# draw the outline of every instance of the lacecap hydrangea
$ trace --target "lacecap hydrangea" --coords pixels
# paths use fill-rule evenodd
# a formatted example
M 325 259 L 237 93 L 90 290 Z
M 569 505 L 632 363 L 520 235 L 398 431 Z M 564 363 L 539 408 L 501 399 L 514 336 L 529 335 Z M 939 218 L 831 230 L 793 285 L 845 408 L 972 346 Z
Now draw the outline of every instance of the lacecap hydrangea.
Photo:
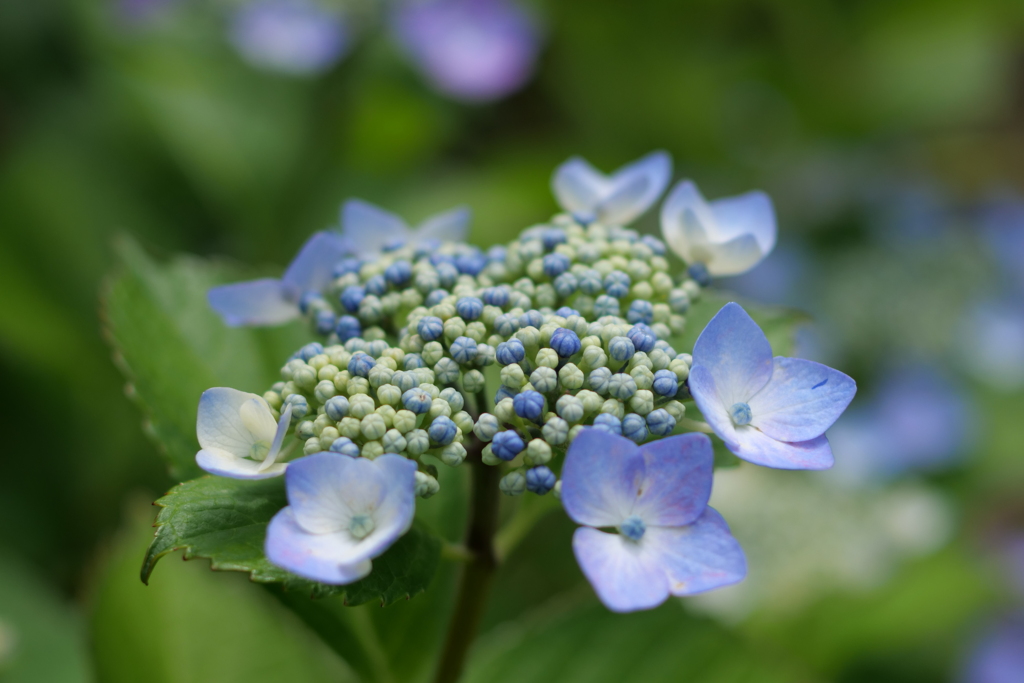
M 280 380 L 259 396 L 219 387 L 204 393 L 199 409 L 200 466 L 216 475 L 241 478 L 285 477 L 289 503 L 268 528 L 265 551 L 272 562 L 298 575 L 328 584 L 346 584 L 368 575 L 376 558 L 410 528 L 417 499 L 445 494 L 438 466 L 492 468 L 494 488 L 507 496 L 558 495 L 579 529 L 572 545 L 584 573 L 608 608 L 627 612 L 739 581 L 746 575 L 745 558 L 720 515 L 707 506 L 713 471 L 711 432 L 740 458 L 771 467 L 817 470 L 833 462 L 824 432 L 853 399 L 855 383 L 838 371 L 805 360 L 776 358 L 758 325 L 736 303 L 725 306 L 702 333 L 693 350 L 678 347 L 688 312 L 714 274 L 750 269 L 775 244 L 775 212 L 763 192 L 707 203 L 689 180 L 679 184 L 662 213 L 665 241 L 625 227 L 658 201 L 672 177 L 669 155 L 658 151 L 607 176 L 577 157 L 557 169 L 552 186 L 565 212 L 523 231 L 515 241 L 484 250 L 465 243 L 469 212 L 458 208 L 411 228 L 399 217 L 356 199 L 343 206 L 341 231 L 322 231 L 309 240 L 282 279 L 233 284 L 211 290 L 210 303 L 230 325 L 275 324 L 301 315 L 315 338 L 283 362 Z M 695 403 L 707 422 L 686 415 Z

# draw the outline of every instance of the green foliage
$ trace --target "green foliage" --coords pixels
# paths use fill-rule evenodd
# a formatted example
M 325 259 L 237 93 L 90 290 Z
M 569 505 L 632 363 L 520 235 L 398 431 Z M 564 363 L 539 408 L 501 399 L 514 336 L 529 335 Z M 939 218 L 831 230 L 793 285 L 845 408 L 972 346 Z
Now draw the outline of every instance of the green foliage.
M 148 536 L 148 513 L 143 505 L 134 516 L 132 526 L 116 542 L 93 590 L 91 622 L 95 664 L 98 678 L 105 683 L 191 683 L 208 680 L 223 683 L 349 682 L 358 680 L 351 670 L 267 593 L 239 576 L 213 576 L 202 562 L 168 566 L 151 586 L 144 586 L 136 580 L 137 561 Z
M 300 324 L 268 330 L 228 329 L 206 303 L 206 291 L 212 286 L 245 278 L 236 268 L 188 257 L 179 257 L 164 265 L 150 259 L 134 241 L 126 238 L 117 243 L 121 269 L 107 289 L 104 309 L 109 337 L 116 350 L 116 360 L 130 381 L 130 393 L 147 415 L 147 430 L 165 453 L 172 476 L 180 481 L 202 474 L 194 460 L 199 447 L 195 436 L 196 412 L 200 393 L 213 386 L 227 386 L 262 394 L 278 377 L 278 370 L 290 354 L 309 339 Z
M 264 556 L 263 547 L 267 526 L 273 516 L 287 505 L 283 478 L 253 481 L 207 476 L 180 485 L 155 503 L 162 508 L 158 516 L 156 535 L 146 555 L 141 576 L 147 583 L 157 561 L 164 555 L 178 549 L 185 549 L 185 559 L 200 557 L 211 559 L 212 569 L 248 572 L 252 580 L 261 583 L 282 583 L 286 590 L 303 592 L 315 597 L 343 596 L 346 604 L 356 605 L 373 600 L 387 605 L 425 590 L 435 572 L 440 555 L 440 541 L 421 528 L 413 528 L 380 557 L 374 560 L 372 573 L 361 581 L 345 586 L 330 586 L 303 579 L 273 565 Z
M 752 651 L 739 639 L 709 622 L 687 616 L 678 601 L 671 601 L 655 610 L 624 615 L 611 613 L 597 604 L 549 606 L 532 617 L 495 628 L 481 639 L 470 660 L 464 683 L 499 683 L 518 681 L 572 683 L 649 683 L 685 681 L 748 683 L 787 683 L 805 679 L 796 668 L 771 656 Z

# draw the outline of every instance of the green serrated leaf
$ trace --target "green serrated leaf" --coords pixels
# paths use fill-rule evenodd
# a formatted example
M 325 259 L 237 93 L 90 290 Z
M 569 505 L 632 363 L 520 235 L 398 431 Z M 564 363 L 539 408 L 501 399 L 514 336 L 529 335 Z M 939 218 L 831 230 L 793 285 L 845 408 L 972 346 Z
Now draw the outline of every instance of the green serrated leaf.
M 361 581 L 345 586 L 331 586 L 303 579 L 269 563 L 263 552 L 266 528 L 272 517 L 287 504 L 283 478 L 253 481 L 207 476 L 179 485 L 154 504 L 161 507 L 156 523 L 157 533 L 146 555 L 141 574 L 142 582 L 147 582 L 157 561 L 168 553 L 182 548 L 186 559 L 198 557 L 210 559 L 212 569 L 247 572 L 252 580 L 261 583 L 281 583 L 286 590 L 306 593 L 313 597 L 343 596 L 345 604 L 356 605 L 376 600 L 386 606 L 424 591 L 432 579 L 440 558 L 440 541 L 417 525 L 394 544 L 386 553 L 374 560 L 372 573 Z
M 764 332 L 771 344 L 774 355 L 787 356 L 793 353 L 796 330 L 802 325 L 810 323 L 812 319 L 809 314 L 795 309 L 766 305 L 748 301 L 730 293 L 714 289 L 703 290 L 700 300 L 692 305 L 686 317 L 686 330 L 680 341 L 677 351 L 692 350 L 694 343 L 707 324 L 721 308 L 730 302 L 739 303 L 758 324 Z
M 147 430 L 165 453 L 172 477 L 182 481 L 202 474 L 194 459 L 199 446 L 194 432 L 199 395 L 208 388 L 222 385 L 262 394 L 278 377 L 277 371 L 291 353 L 308 340 L 309 334 L 298 324 L 272 329 L 234 329 L 226 327 L 206 302 L 206 291 L 214 285 L 246 279 L 246 275 L 227 265 L 181 256 L 164 265 L 150 259 L 137 244 L 126 237 L 116 245 L 122 267 L 105 292 L 104 311 L 108 336 L 116 351 L 115 358 L 128 379 L 131 395 L 147 415 Z

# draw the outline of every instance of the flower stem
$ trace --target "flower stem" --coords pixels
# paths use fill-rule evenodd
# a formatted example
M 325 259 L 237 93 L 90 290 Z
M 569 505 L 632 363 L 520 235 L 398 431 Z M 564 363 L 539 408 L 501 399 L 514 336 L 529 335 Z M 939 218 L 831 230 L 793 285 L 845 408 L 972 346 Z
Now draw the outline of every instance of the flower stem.
M 472 472 L 472 487 L 469 519 L 465 547 L 472 555 L 472 560 L 464 566 L 458 583 L 455 607 L 449 624 L 434 683 L 455 683 L 463 672 L 466 656 L 475 637 L 485 608 L 487 595 L 499 561 L 494 549 L 494 538 L 498 524 L 499 482 L 500 468 L 484 465 L 481 460 L 482 443 L 474 439 L 466 461 Z
M 680 426 L 687 430 L 702 432 L 708 434 L 714 434 L 714 431 L 708 423 L 703 421 L 699 421 L 687 418 L 682 418 L 676 423 Z

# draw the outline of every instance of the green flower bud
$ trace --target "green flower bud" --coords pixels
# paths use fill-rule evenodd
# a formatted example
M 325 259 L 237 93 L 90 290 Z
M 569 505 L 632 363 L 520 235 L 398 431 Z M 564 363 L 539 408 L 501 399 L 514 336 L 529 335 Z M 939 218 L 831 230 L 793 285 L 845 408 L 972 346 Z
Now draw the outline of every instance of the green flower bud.
M 317 372 L 330 363 L 329 357 L 324 354 L 317 354 L 308 361 L 308 365 Z
M 662 408 L 678 421 L 684 417 L 686 409 L 684 404 L 676 400 L 672 400 L 663 405 Z
M 592 345 L 584 348 L 582 359 L 582 365 L 590 370 L 600 367 L 607 367 L 608 357 L 603 348 L 598 345 Z M 599 339 L 596 337 L 587 337 L 587 339 Z
M 588 390 L 582 390 L 577 393 L 577 397 L 583 405 L 585 414 L 590 415 L 598 412 L 603 404 L 604 400 L 600 395 L 595 392 Z
M 334 426 L 329 426 L 324 428 L 319 437 L 321 450 L 327 451 L 333 443 L 340 435 L 339 431 Z
M 306 420 L 299 422 L 295 429 L 295 436 L 301 440 L 307 440 L 316 436 L 314 432 L 314 425 L 312 420 Z
M 330 426 L 334 424 L 326 414 L 320 414 L 313 420 L 313 434 L 319 437 L 325 427 Z
M 407 442 L 403 434 L 399 430 L 392 428 L 385 433 L 382 442 L 383 452 L 390 453 L 400 454 L 405 451 Z
M 333 382 L 334 376 L 339 372 L 339 368 L 332 364 L 328 364 L 319 369 L 317 375 L 319 380 L 323 381 L 325 380 Z
M 652 368 L 653 364 L 647 354 L 643 352 L 636 352 L 630 359 L 628 366 L 628 370 L 631 371 L 638 367 Z
M 585 351 L 587 348 L 595 346 L 602 347 L 602 342 L 599 336 L 589 334 L 589 323 L 587 323 L 587 330 L 581 335 L 577 333 L 581 338 L 581 349 Z
M 570 391 L 576 391 L 583 387 L 585 376 L 583 372 L 573 363 L 567 363 L 558 371 L 559 381 L 564 388 Z
M 668 326 L 674 335 L 680 335 L 684 334 L 686 327 L 686 320 L 684 316 L 676 314 L 672 314 L 669 318 Z
M 435 374 L 433 370 L 429 368 L 417 368 L 412 371 L 420 385 L 428 385 L 433 386 L 435 382 Z
M 490 441 L 499 429 L 499 421 L 494 415 L 487 413 L 482 413 L 479 417 L 473 428 L 473 432 L 479 440 L 486 442 Z
M 383 418 L 374 412 L 361 419 L 360 430 L 362 435 L 365 439 L 372 440 L 382 439 L 387 430 L 387 426 Z
M 457 428 L 465 434 L 467 434 L 473 431 L 475 426 L 472 416 L 467 411 L 457 411 L 452 417 L 453 422 L 456 424 Z
M 577 397 L 569 395 L 562 395 L 556 403 L 556 413 L 569 423 L 576 423 L 581 421 L 584 416 L 584 408 L 582 403 Z
M 399 404 L 401 400 L 402 392 L 399 387 L 391 384 L 387 384 L 377 388 L 377 396 L 380 403 L 388 405 L 395 406 Z
M 652 365 L 651 369 L 655 372 L 662 369 L 667 369 L 672 361 L 672 357 L 667 353 L 660 349 L 654 349 L 648 353 L 648 356 L 651 361 Z
M 492 327 L 495 319 L 504 313 L 503 309 L 499 307 L 491 305 L 485 305 L 483 311 L 480 321 L 488 328 Z
M 490 444 L 487 444 L 482 451 L 481 457 L 483 465 L 494 466 L 501 465 L 503 461 L 494 455 Z
M 692 279 L 689 279 L 682 283 L 681 287 L 687 294 L 691 302 L 695 302 L 699 301 L 702 292 L 700 285 Z
M 461 317 L 455 316 L 445 320 L 443 328 L 444 338 L 449 342 L 453 341 L 460 336 L 464 336 L 467 326 Z
M 351 354 L 345 350 L 343 346 L 339 345 L 333 345 L 325 348 L 325 353 L 329 358 L 332 364 L 339 369 L 346 368 L 351 358 Z
M 517 279 L 513 285 L 513 289 L 526 295 L 532 297 L 534 293 L 535 289 L 534 279 L 527 277 Z M 535 255 L 540 256 L 541 251 Z
M 524 345 L 528 352 L 538 348 L 541 342 L 539 330 L 532 326 L 527 326 L 517 331 L 515 335 Z
M 651 325 L 651 328 L 657 338 L 664 339 L 670 337 L 672 333 L 668 326 L 663 323 L 656 322 Z
M 369 396 L 365 394 L 357 394 L 350 397 L 349 402 L 349 410 L 348 415 L 353 418 L 360 419 L 374 412 L 376 405 L 373 399 Z
M 437 399 L 440 395 L 440 390 L 432 383 L 421 383 L 418 388 L 430 395 L 432 399 Z
M 505 423 L 511 422 L 516 419 L 513 403 L 513 399 L 509 398 L 504 398 L 494 407 L 494 414 L 500 422 Z
M 479 367 L 486 367 L 493 364 L 496 358 L 496 351 L 494 346 L 484 343 L 482 343 L 477 345 L 477 354 L 473 362 Z
M 346 370 L 337 373 L 333 379 L 333 382 L 337 391 L 341 393 L 347 393 L 347 387 L 348 383 L 351 379 L 350 373 Z
M 553 286 L 549 283 L 544 283 L 537 286 L 533 298 L 535 305 L 541 308 L 553 308 L 557 303 L 558 299 L 557 294 Z
M 444 348 L 438 341 L 432 341 L 425 344 L 421 353 L 421 355 L 425 363 L 429 366 L 435 365 L 444 355 Z
M 361 449 L 361 456 L 371 460 L 384 454 L 384 449 L 382 443 L 378 440 L 366 442 Z
M 625 414 L 625 408 L 621 401 L 614 399 L 606 399 L 603 403 L 600 409 L 600 413 L 606 413 L 614 415 L 621 419 Z
M 522 471 L 518 469 L 506 474 L 499 482 L 499 490 L 504 494 L 510 496 L 518 496 L 523 494 L 526 489 L 526 478 Z
M 451 407 L 448 402 L 441 398 L 436 398 L 432 400 L 431 407 L 427 414 L 427 421 L 431 421 L 437 417 L 440 416 L 450 417 L 452 413 Z
M 645 416 L 651 412 L 654 408 L 654 397 L 653 392 L 643 389 L 637 391 L 635 395 L 630 399 L 629 404 L 632 411 L 640 415 Z
M 654 374 L 650 369 L 642 365 L 633 369 L 629 374 L 634 380 L 638 389 L 643 390 L 649 390 L 653 385 L 653 380 Z
M 338 424 L 338 430 L 341 435 L 353 440 L 359 438 L 361 434 L 360 428 L 361 422 L 360 420 L 352 417 L 344 417 Z
M 296 368 L 293 374 L 292 381 L 298 388 L 304 392 L 312 392 L 316 386 L 318 381 L 317 376 L 317 372 L 311 367 L 306 364 L 301 367 Z
M 418 470 L 415 474 L 415 496 L 426 499 L 431 497 L 439 491 L 440 487 L 436 478 L 431 475 Z
M 479 370 L 470 370 L 463 375 L 462 381 L 463 389 L 469 393 L 474 394 L 483 390 L 485 385 L 485 377 Z
M 460 372 L 458 363 L 448 357 L 439 359 L 433 367 L 436 381 L 442 384 L 453 384 L 458 380 Z
M 525 464 L 532 467 L 546 464 L 551 460 L 552 454 L 550 446 L 547 442 L 542 439 L 533 439 L 528 443 L 526 453 L 524 457 Z
M 569 433 L 568 438 L 570 445 L 581 432 L 585 425 L 576 425 L 570 429 Z
M 676 374 L 677 379 L 681 382 L 686 380 L 689 376 L 690 368 L 688 364 L 684 361 L 679 359 L 674 359 L 669 364 L 668 369 Z
M 402 349 L 395 347 L 390 347 L 384 351 L 380 360 L 381 363 L 386 363 L 390 369 L 397 370 L 404 359 L 405 353 Z M 389 360 L 394 361 L 394 365 L 386 362 Z
M 305 455 L 310 455 L 321 451 L 320 441 L 318 437 L 311 437 L 305 441 L 303 451 Z
M 423 302 L 423 296 L 416 289 L 410 288 L 402 291 L 400 295 L 401 301 L 401 306 L 404 308 L 414 308 L 421 305 Z
M 482 343 L 487 335 L 487 326 L 483 323 L 479 321 L 474 321 L 467 325 L 464 334 L 478 343 Z
M 371 368 L 369 374 L 369 383 L 370 387 L 375 389 L 383 385 L 389 384 L 394 373 L 394 369 L 389 368 L 380 362 Z
M 399 293 L 395 292 L 390 292 L 381 298 L 381 305 L 383 316 L 390 316 L 394 315 L 401 305 L 401 297 Z M 384 331 L 379 328 L 370 328 L 375 333 L 379 330 L 379 338 L 384 339 Z M 363 334 L 365 339 L 366 332 Z
M 442 449 L 440 455 L 440 459 L 447 465 L 451 467 L 456 467 L 462 464 L 465 459 L 467 454 L 465 448 L 461 443 L 453 442 Z
M 419 334 L 412 334 L 402 338 L 400 344 L 403 351 L 409 353 L 421 353 L 425 346 L 425 342 Z
M 664 272 L 656 272 L 651 275 L 650 282 L 655 293 L 661 296 L 665 296 L 672 290 L 673 284 L 671 276 Z
M 493 348 L 497 348 L 497 346 L 507 340 L 500 335 L 496 334 L 492 334 L 487 338 L 486 343 Z
M 542 258 L 534 258 L 527 265 L 526 270 L 528 277 L 533 280 L 539 280 L 545 278 Z
M 319 403 L 326 403 L 327 400 L 336 395 L 337 391 L 335 386 L 332 381 L 324 380 L 317 384 L 314 390 L 314 396 Z
M 263 397 L 272 410 L 279 411 L 283 404 L 283 400 L 280 394 L 274 391 L 269 391 L 263 394 Z
M 648 280 L 652 275 L 653 271 L 646 261 L 634 258 L 628 262 L 625 271 L 633 281 L 639 281 Z
M 403 434 L 405 434 L 416 428 L 417 417 L 416 414 L 408 410 L 403 409 L 397 411 L 392 421 L 393 427 Z
M 643 281 L 635 283 L 630 289 L 630 297 L 637 299 L 649 300 L 654 296 L 654 291 L 652 286 L 649 282 Z
M 381 416 L 384 421 L 388 429 L 392 428 L 394 418 L 396 414 L 396 410 L 390 405 L 381 405 L 375 411 L 375 413 Z
M 542 366 L 533 371 L 530 376 L 530 382 L 536 391 L 543 393 L 548 393 L 556 390 L 558 382 L 558 376 L 554 369 L 546 366 Z
M 368 380 L 366 378 L 358 377 L 353 377 L 346 383 L 346 393 L 351 397 L 358 395 L 367 395 L 370 389 Z
M 514 390 L 519 390 L 527 380 L 522 368 L 519 364 L 512 364 L 503 367 L 500 372 L 500 379 L 503 385 Z
M 428 433 L 422 429 L 414 429 L 404 435 L 407 443 L 406 448 L 407 453 L 414 456 L 418 456 L 425 452 L 430 448 L 429 437 Z
M 559 358 L 556 352 L 550 348 L 541 348 L 535 356 L 535 362 L 537 366 L 545 368 L 557 368 L 559 362 Z

